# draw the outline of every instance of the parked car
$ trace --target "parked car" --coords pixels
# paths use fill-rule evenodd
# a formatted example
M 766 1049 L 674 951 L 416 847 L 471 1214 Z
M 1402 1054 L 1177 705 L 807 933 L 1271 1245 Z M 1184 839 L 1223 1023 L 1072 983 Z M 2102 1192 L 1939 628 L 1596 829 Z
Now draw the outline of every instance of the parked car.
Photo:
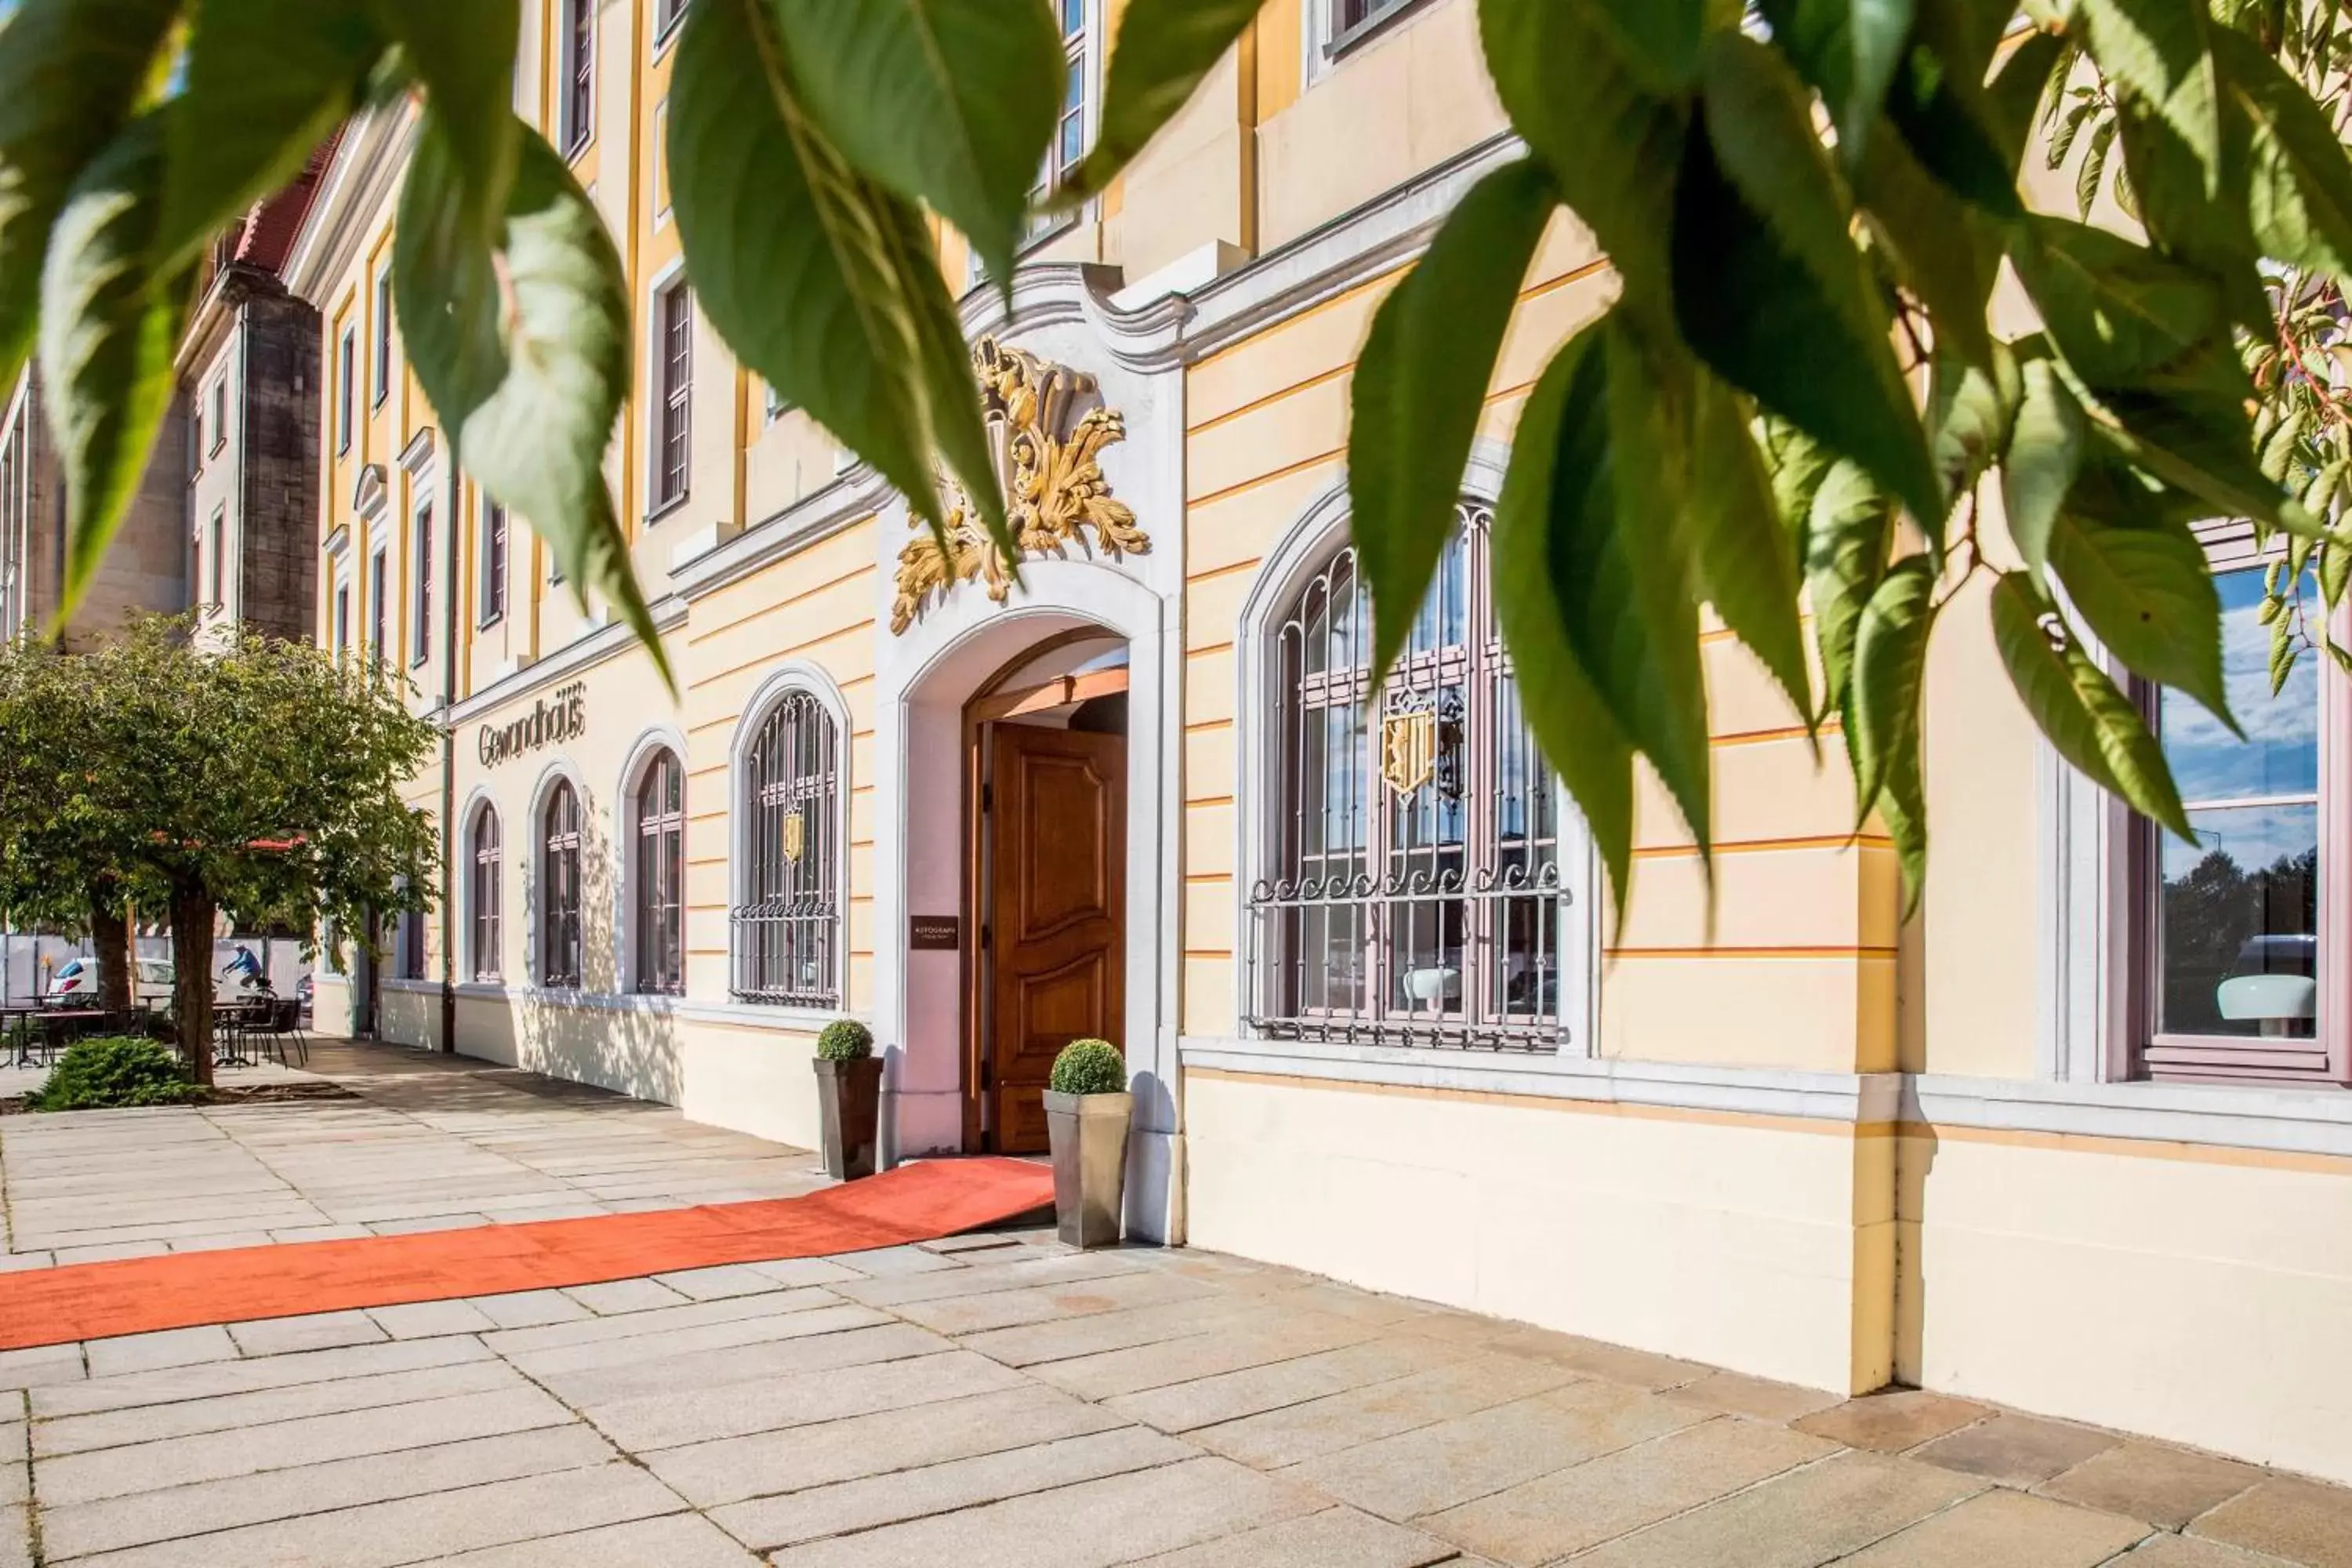
M 47 1006 L 94 1005 L 100 993 L 98 959 L 79 956 L 68 960 L 54 971 L 40 1001 Z M 175 968 L 170 960 L 141 958 L 134 960 L 133 1000 L 144 1004 L 163 1005 L 170 1004 L 174 985 Z

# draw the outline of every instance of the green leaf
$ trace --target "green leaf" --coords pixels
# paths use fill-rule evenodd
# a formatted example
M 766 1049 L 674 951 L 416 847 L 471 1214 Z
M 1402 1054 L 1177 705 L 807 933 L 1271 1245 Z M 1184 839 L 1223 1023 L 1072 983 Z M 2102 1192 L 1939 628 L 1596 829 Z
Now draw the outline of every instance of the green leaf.
M 1857 825 L 1879 800 L 1886 780 L 1906 752 L 1916 753 L 1919 742 L 1919 717 L 1928 644 L 1935 616 L 1936 568 L 1925 554 L 1911 554 L 1895 563 L 1880 581 L 1863 610 L 1856 628 L 1848 737 L 1855 773 Z
M 986 441 L 969 368 L 942 363 L 941 321 L 953 314 L 936 260 L 920 239 L 922 219 L 906 201 L 854 171 L 810 118 L 760 0 L 695 0 L 674 51 L 668 119 L 671 198 L 701 310 L 748 367 L 876 467 L 935 530 L 945 524 L 932 454 L 944 452 L 1000 548 L 1012 554 L 1000 484 L 984 460 Z
M 1373 596 L 1376 627 L 1374 668 L 1384 673 L 1403 646 L 1454 524 L 1454 513 L 1489 382 L 1524 277 L 1559 198 L 1548 172 L 1537 162 L 1523 159 L 1492 172 L 1462 198 L 1417 266 L 1388 295 L 1375 318 L 1354 374 L 1349 447 L 1351 528 Z
M 2021 368 L 2021 395 L 2001 468 L 2002 500 L 2011 539 L 2030 568 L 2037 574 L 2044 565 L 2052 530 L 2082 464 L 2085 437 L 2082 409 L 2050 360 L 2038 358 L 2026 361 Z
M 1063 100 L 1065 53 L 1051 9 L 1044 5 L 988 0 L 878 0 L 851 6 L 835 0 L 772 0 L 772 9 L 793 73 L 813 116 L 848 162 L 908 198 L 926 203 L 969 237 L 991 276 L 1009 287 L 1032 186 L 1056 128 Z M 1118 58 L 1126 58 L 1139 12 L 1165 8 L 1137 0 L 1124 17 Z
M 1757 421 L 1760 454 L 1765 464 L 1776 512 L 1784 528 L 1798 543 L 1799 561 L 1804 558 L 1803 545 L 1814 498 L 1836 459 L 1817 443 L 1787 422 L 1761 416 Z
M 1813 610 L 1815 641 L 1824 675 L 1824 708 L 1833 710 L 1843 706 L 1849 688 L 1856 635 L 1864 609 L 1887 569 L 1894 524 L 1891 505 L 1864 471 L 1851 462 L 1842 461 L 1830 470 L 1815 497 L 1809 521 L 1805 567 L 1807 593 Z
M 1255 16 L 1265 0 L 1129 0 L 1119 18 L 1094 148 L 1064 182 L 1052 205 L 1067 209 L 1103 191 L 1164 124 L 1174 117 Z
M 2303 87 L 2255 43 L 2232 30 L 2216 29 L 2213 45 L 2226 98 L 2244 114 L 2251 129 L 2245 207 L 2260 253 L 2274 259 L 2344 276 L 2352 274 L 2352 161 L 2329 117 Z
M 2021 395 L 2016 362 L 2007 344 L 1995 344 L 1991 373 L 1976 367 L 1953 352 L 1937 352 L 1932 360 L 1926 416 L 1934 460 L 1947 491 L 1957 495 L 1973 489 L 1979 479 L 1997 461 L 2009 437 L 2011 417 Z
M 1642 88 L 1640 71 L 1614 30 L 1602 23 L 1588 4 L 1545 0 L 1479 0 L 1479 18 L 1486 61 L 1498 95 L 1517 131 L 1550 169 L 1566 202 L 1592 231 L 1624 280 L 1628 304 L 1655 320 L 1663 319 L 1669 268 L 1666 237 L 1673 226 L 1677 168 L 1683 157 L 1686 114 L 1676 101 Z
M 1987 303 L 1999 273 L 2002 247 L 2000 231 L 1924 170 L 1898 131 L 1888 129 L 1872 138 L 1855 174 L 1857 192 L 1874 233 L 1896 262 L 1904 282 L 1930 313 L 1940 339 L 1970 363 L 1987 370 L 1992 364 L 1993 341 L 1987 326 Z
M 1781 523 L 1775 495 L 1750 430 L 1748 411 L 1738 395 L 1702 371 L 1696 380 L 1690 440 L 1687 522 L 1695 586 L 1734 634 L 1750 649 L 1809 723 L 1814 714 L 1798 604 L 1801 588 L 1796 539 Z
M 2131 670 L 2187 693 L 2235 731 L 2223 678 L 2219 599 L 2204 550 L 2187 525 L 2168 520 L 2153 509 L 2130 523 L 2069 512 L 2061 516 L 2050 539 L 2049 560 L 2066 589 L 2071 603 L 2100 642 Z
M 516 174 L 524 128 L 514 112 L 515 67 L 520 15 L 519 6 L 472 0 L 370 0 L 380 26 L 402 48 L 408 65 L 425 89 L 443 133 L 467 177 L 462 189 L 463 219 L 493 244 L 509 215 L 508 195 Z
M 2119 119 L 2111 116 L 2101 121 L 2094 132 L 2083 162 L 2077 168 L 2074 194 L 2079 216 L 2087 220 L 2104 184 L 2106 161 L 2119 125 Z
M 2077 0 L 2075 11 L 2089 26 L 2089 49 L 2100 70 L 2127 96 L 2146 104 L 2183 140 L 2205 171 L 2208 195 L 2219 195 L 2222 179 L 2222 136 L 2216 68 L 2208 45 L 2212 29 L 2205 0 Z
M 1994 113 L 1980 85 L 1966 81 L 1960 65 L 1949 62 L 1925 44 L 1906 52 L 1887 99 L 1886 112 L 1927 170 L 1948 187 L 1987 214 L 2002 220 L 2013 219 L 2023 211 L 2016 191 L 2016 158 L 2002 148 L 1986 121 Z
M 2211 277 L 2099 228 L 2046 216 L 2033 216 L 2011 255 L 2065 364 L 2076 379 L 2075 395 L 2121 427 L 2106 433 L 2168 481 L 2205 494 L 2217 507 L 2281 526 L 2309 521 L 2265 479 L 2255 464 L 2245 408 L 2252 389 L 2233 342 L 2221 289 Z
M 1765 0 L 1761 7 L 1777 43 L 1787 51 L 1829 107 L 1843 157 L 1850 168 L 1857 165 L 1866 151 L 1871 125 L 1878 119 L 1911 29 L 1914 0 Z
M 57 624 L 62 625 L 79 603 L 136 490 L 173 393 L 173 358 L 189 305 L 191 277 L 184 268 L 159 276 L 152 257 L 165 162 L 163 112 L 155 110 L 132 121 L 81 174 L 56 218 L 40 281 L 39 355 L 65 475 L 68 544 Z
M 179 0 L 19 0 L 0 20 L 0 387 L 13 386 L 33 339 L 42 282 L 43 259 L 53 225 L 78 177 L 130 119 L 152 61 L 180 8 Z
M 1563 511 L 1558 467 L 1567 393 L 1586 357 L 1599 357 L 1590 343 L 1562 352 L 1548 367 L 1522 412 L 1507 479 L 1492 522 L 1492 579 L 1497 618 L 1517 670 L 1523 710 L 1535 738 L 1579 805 L 1612 884 L 1616 926 L 1622 928 L 1631 887 L 1634 800 L 1632 743 L 1584 673 L 1570 639 L 1553 549 L 1555 520 Z M 1572 516 L 1578 500 L 1570 495 L 1564 507 Z
M 1559 356 L 1570 362 L 1556 432 L 1523 432 L 1519 439 L 1554 441 L 1549 535 L 1550 585 L 1565 636 L 1583 673 L 1636 750 L 1648 756 L 1704 851 L 1709 843 L 1709 755 L 1696 616 L 1680 530 L 1682 478 L 1687 468 L 1675 428 L 1689 370 L 1647 350 L 1622 313 L 1613 311 L 1573 338 Z
M 223 226 L 292 178 L 328 132 L 353 110 L 368 73 L 385 45 L 368 7 L 359 0 L 205 0 L 188 41 L 183 88 L 169 132 L 169 160 L 158 254 L 174 262 L 191 257 Z
M 1925 888 L 1928 852 L 1927 809 L 1922 758 L 1925 735 L 1915 735 L 1910 744 L 1898 748 L 1888 757 L 1874 805 L 1894 843 L 1904 885 L 1903 918 L 1907 921 L 1916 915 Z
M 2319 578 L 2325 602 L 2331 611 L 2341 606 L 2347 583 L 2352 583 L 2352 550 L 2337 541 L 2328 541 L 2321 546 L 2319 556 Z
M 467 185 L 472 176 L 433 107 L 420 126 L 400 205 L 394 256 L 395 301 L 410 360 L 444 426 L 453 434 L 455 460 L 544 540 L 583 602 L 590 588 L 602 592 L 643 642 L 666 680 L 672 679 L 667 659 L 635 574 L 602 462 L 630 383 L 631 328 L 626 275 L 604 223 L 558 153 L 529 128 L 517 127 L 521 148 L 494 254 L 461 217 L 479 198 Z M 504 276 L 505 298 L 470 284 L 452 291 L 451 278 L 494 269 Z
M 2135 705 L 2088 656 L 2057 608 L 2025 573 L 2000 574 L 1991 593 L 1991 621 L 1997 650 L 2028 712 L 2063 759 L 2094 782 L 2190 844 L 2196 843 L 2161 750 Z
M 2116 120 L 2126 163 L 2116 180 L 2117 201 L 2142 222 L 2157 247 L 2210 276 L 2221 289 L 2229 315 L 2241 328 L 2263 339 L 2275 331 L 2259 265 L 2262 256 L 2248 219 L 2243 192 L 2249 177 L 2246 122 L 2242 114 L 2232 111 L 2223 121 L 2225 187 L 2218 196 L 2207 192 L 2204 164 L 2170 126 L 2135 102 L 2126 105 Z
M 1844 199 L 1814 136 L 1802 94 L 1771 49 L 1735 32 L 1711 37 L 1704 64 L 1707 89 L 1703 134 L 1690 135 L 1677 191 L 1673 241 L 1675 312 L 1683 339 L 1711 368 L 1838 454 L 1859 462 L 1930 528 L 1939 523 L 1945 508 L 1916 408 L 1892 353 L 1890 320 L 1850 239 Z

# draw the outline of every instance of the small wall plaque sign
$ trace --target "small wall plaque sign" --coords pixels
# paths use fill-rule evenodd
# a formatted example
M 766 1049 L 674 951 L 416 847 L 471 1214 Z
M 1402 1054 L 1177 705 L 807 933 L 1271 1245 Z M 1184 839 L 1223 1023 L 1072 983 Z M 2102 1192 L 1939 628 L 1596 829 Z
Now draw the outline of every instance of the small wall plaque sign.
M 909 947 L 911 951 L 957 951 L 961 945 L 961 921 L 959 916 L 917 914 L 910 917 Z

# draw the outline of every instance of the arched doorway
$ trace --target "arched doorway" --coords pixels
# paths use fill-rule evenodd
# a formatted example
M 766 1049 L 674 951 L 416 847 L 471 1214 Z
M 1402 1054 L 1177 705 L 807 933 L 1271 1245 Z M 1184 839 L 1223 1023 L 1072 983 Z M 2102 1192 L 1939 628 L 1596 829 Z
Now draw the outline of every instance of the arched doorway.
M 996 672 L 966 704 L 968 879 L 962 929 L 973 932 L 965 999 L 965 1148 L 1029 1154 L 1047 1146 L 1042 1100 L 1054 1058 L 1072 1038 L 1124 1037 L 1127 958 L 1128 647 L 1124 639 L 1094 628 L 1076 628 L 1046 638 Z

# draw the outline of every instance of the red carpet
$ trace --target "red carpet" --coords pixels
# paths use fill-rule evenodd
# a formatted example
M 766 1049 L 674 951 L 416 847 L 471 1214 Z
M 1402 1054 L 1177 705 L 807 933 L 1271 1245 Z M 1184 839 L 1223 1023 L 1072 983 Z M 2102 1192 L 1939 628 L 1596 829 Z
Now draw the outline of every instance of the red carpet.
M 851 1252 L 928 1240 L 1009 1220 L 1053 1204 L 1051 1171 L 1045 1165 L 997 1157 L 919 1163 L 794 1198 L 418 1234 L 168 1255 L 0 1274 L 0 1350 L 218 1323 L 586 1284 L 709 1266 Z

